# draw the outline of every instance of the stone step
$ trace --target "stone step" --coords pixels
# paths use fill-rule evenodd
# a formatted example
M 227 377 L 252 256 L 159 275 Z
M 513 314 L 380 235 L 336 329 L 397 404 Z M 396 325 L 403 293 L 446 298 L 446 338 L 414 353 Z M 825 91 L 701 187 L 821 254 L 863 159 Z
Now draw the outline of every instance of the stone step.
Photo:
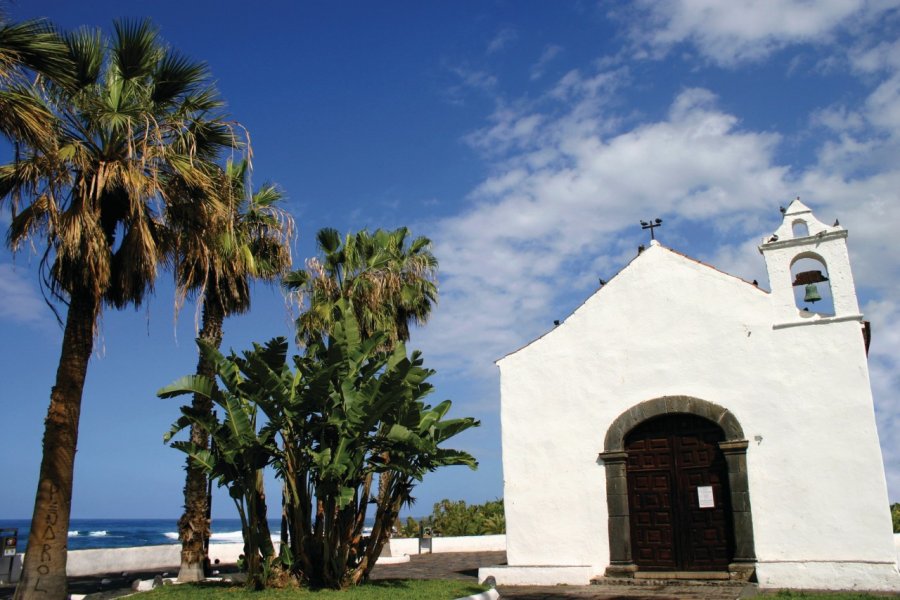
M 664 572 L 642 571 L 634 572 L 633 578 L 638 579 L 663 579 L 686 580 L 729 580 L 730 576 L 728 572 L 720 571 L 668 571 Z
M 732 580 L 727 572 L 670 571 L 664 572 L 644 572 L 635 572 L 633 577 L 614 577 L 598 576 L 591 580 L 591 585 L 649 586 L 658 586 L 662 585 L 677 586 L 707 586 L 730 587 L 744 587 L 748 582 Z

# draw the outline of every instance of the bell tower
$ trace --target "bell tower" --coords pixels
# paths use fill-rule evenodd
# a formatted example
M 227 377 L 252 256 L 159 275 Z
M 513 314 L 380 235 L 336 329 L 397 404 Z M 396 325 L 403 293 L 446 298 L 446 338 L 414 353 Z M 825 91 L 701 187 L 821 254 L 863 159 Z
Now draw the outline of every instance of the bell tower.
M 767 263 L 776 328 L 854 320 L 862 322 L 851 271 L 846 241 L 848 233 L 836 220 L 834 226 L 828 226 L 819 221 L 808 207 L 797 198 L 785 209 L 782 223 L 772 235 L 764 239 L 759 249 Z

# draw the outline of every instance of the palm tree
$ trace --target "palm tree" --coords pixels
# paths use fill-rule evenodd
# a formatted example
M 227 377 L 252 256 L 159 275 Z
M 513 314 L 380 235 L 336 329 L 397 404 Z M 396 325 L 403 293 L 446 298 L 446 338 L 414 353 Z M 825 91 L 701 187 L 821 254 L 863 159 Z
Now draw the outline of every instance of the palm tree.
M 172 200 L 162 184 L 173 176 L 199 187 L 209 186 L 209 173 L 199 167 L 203 158 L 232 143 L 229 127 L 214 117 L 221 105 L 208 81 L 206 68 L 166 48 L 149 22 L 116 22 L 111 39 L 87 28 L 65 37 L 76 80 L 71 87 L 46 82 L 29 90 L 48 109 L 52 139 L 46 144 L 27 144 L 19 160 L 0 167 L 0 202 L 23 203 L 9 227 L 8 242 L 14 252 L 28 241 L 41 241 L 45 246 L 41 264 L 42 275 L 52 296 L 67 306 L 61 355 L 45 424 L 42 461 L 23 573 L 15 595 L 16 600 L 37 598 L 56 599 L 66 598 L 66 549 L 76 445 L 83 387 L 100 314 L 104 305 L 120 308 L 130 304 L 139 305 L 152 289 L 161 255 L 162 226 L 158 207 Z
M 21 141 L 34 145 L 45 144 L 52 141 L 51 116 L 47 108 L 33 92 L 30 85 L 35 77 L 46 78 L 60 86 L 71 87 L 75 82 L 73 64 L 70 58 L 68 48 L 61 36 L 49 23 L 43 20 L 31 20 L 20 23 L 6 23 L 0 18 L 0 132 L 17 144 Z
M 188 200 L 169 204 L 168 217 L 175 234 L 171 258 L 175 265 L 177 284 L 180 294 L 197 296 L 202 307 L 202 323 L 198 338 L 217 350 L 222 342 L 224 317 L 247 312 L 251 306 L 250 285 L 252 279 L 272 281 L 284 274 L 291 264 L 289 242 L 293 235 L 293 222 L 291 216 L 277 206 L 283 195 L 273 184 L 266 184 L 254 194 L 248 195 L 249 166 L 246 159 L 237 163 L 228 161 L 224 170 L 219 170 L 209 202 L 199 203 Z M 186 469 L 185 511 L 178 524 L 182 547 L 179 581 L 195 581 L 203 579 L 209 533 L 209 505 L 206 473 L 188 458 Z M 212 401 L 209 396 L 194 394 L 192 404 L 193 411 L 206 418 L 212 415 Z M 190 427 L 190 440 L 196 447 L 208 448 L 210 434 L 198 424 Z M 215 381 L 215 365 L 201 351 L 196 373 Z
M 392 349 L 398 341 L 408 341 L 410 323 L 424 324 L 437 300 L 436 271 L 438 262 L 431 252 L 431 241 L 425 237 L 417 237 L 407 244 L 410 230 L 404 227 L 391 231 L 377 229 L 373 235 L 365 230 L 346 236 L 342 243 L 337 231 L 327 227 L 317 233 L 317 243 L 323 254 L 322 259 L 310 259 L 305 270 L 295 270 L 284 278 L 284 286 L 298 297 L 304 308 L 296 322 L 299 342 L 306 344 L 331 330 L 334 304 L 339 298 L 347 298 L 352 306 L 364 338 L 380 331 L 388 335 L 385 349 Z

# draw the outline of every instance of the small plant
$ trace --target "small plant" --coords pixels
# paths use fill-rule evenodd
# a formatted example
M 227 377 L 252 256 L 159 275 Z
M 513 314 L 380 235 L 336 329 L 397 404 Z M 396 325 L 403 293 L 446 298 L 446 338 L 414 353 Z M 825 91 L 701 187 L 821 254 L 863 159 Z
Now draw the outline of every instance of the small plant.
M 893 533 L 900 533 L 900 503 L 895 503 L 891 505 L 891 513 L 893 524 Z

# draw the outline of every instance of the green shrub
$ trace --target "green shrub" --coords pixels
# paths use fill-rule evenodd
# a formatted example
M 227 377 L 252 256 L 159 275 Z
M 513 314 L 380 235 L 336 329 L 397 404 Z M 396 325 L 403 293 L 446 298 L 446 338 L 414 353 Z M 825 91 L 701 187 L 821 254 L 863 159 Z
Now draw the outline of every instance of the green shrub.
M 501 534 L 505 533 L 505 517 L 503 499 L 498 499 L 478 505 L 467 505 L 465 501 L 452 501 L 445 499 L 434 505 L 432 514 L 419 522 L 408 516 L 406 523 L 398 526 L 399 534 L 403 537 L 417 537 L 422 527 L 430 528 L 435 536 L 467 536 Z
M 895 503 L 891 505 L 891 512 L 893 524 L 893 533 L 900 533 L 900 503 Z

